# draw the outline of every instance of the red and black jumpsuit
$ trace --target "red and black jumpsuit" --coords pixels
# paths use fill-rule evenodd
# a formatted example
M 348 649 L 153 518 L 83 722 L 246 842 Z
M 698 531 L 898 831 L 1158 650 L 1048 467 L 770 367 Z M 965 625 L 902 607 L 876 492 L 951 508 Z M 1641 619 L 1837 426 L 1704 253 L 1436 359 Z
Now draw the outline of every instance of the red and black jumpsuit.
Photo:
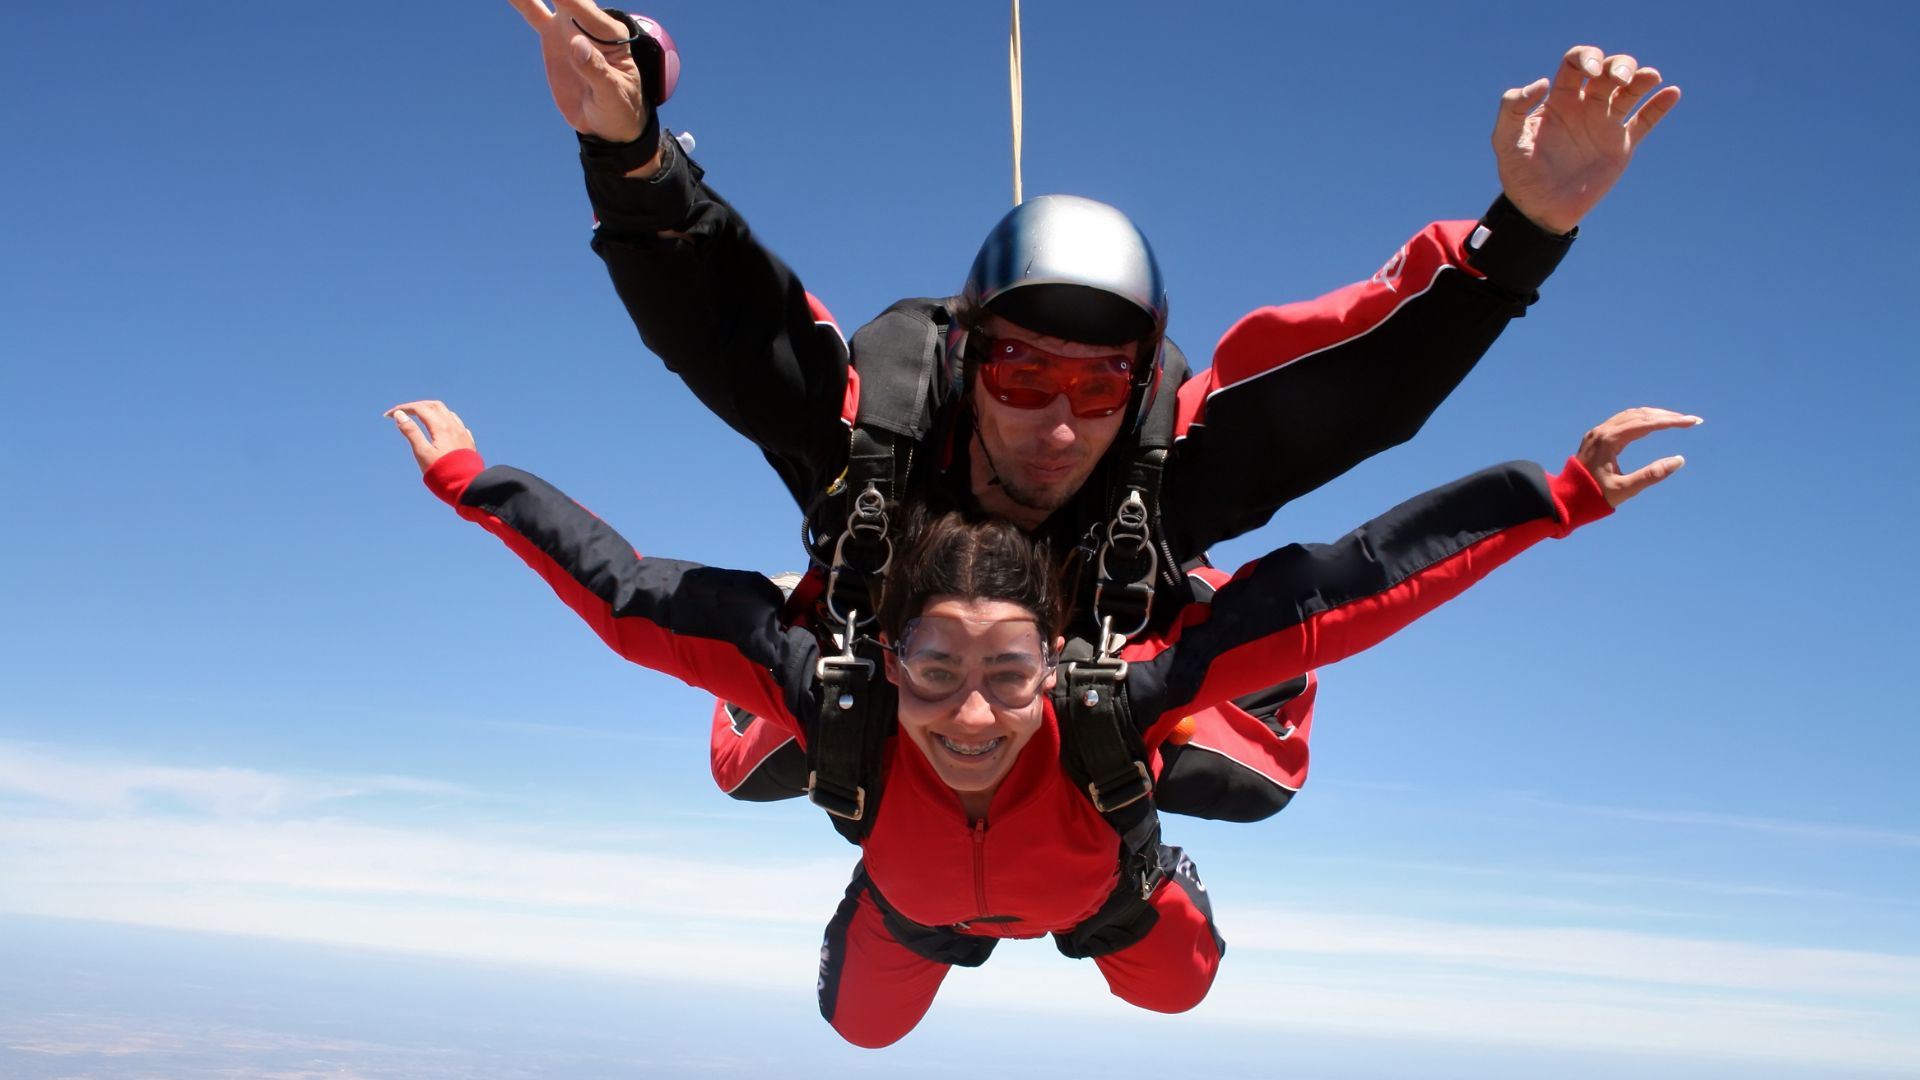
M 1311 301 L 1255 310 L 1220 338 L 1209 366 L 1179 386 L 1178 440 L 1168 457 L 1162 485 L 1162 529 L 1176 565 L 1198 564 L 1211 546 L 1265 524 L 1279 507 L 1416 433 L 1512 319 L 1522 316 L 1572 241 L 1535 227 L 1502 196 L 1479 221 L 1440 222 L 1421 230 L 1372 277 Z M 854 404 L 847 372 L 886 359 L 851 355 L 839 327 L 788 266 L 758 242 L 742 216 L 704 182 L 701 168 L 666 137 L 664 169 L 645 181 L 596 170 L 587 151 L 587 187 L 597 220 L 593 244 L 644 341 L 714 414 L 759 446 L 803 510 L 843 471 Z M 1273 812 L 1303 782 L 1314 685 L 1307 677 L 1244 700 L 1254 714 L 1228 703 L 1202 711 L 1181 739 L 1256 770 L 1251 807 L 1205 814 L 1247 820 Z M 711 741 L 715 780 L 735 798 L 784 798 L 797 793 L 789 778 L 768 776 L 778 750 L 803 778 L 804 764 L 778 729 L 730 725 L 727 711 L 715 710 Z M 1064 552 L 1111 516 L 1104 470 L 1039 530 Z M 929 445 L 918 460 L 950 462 L 935 480 L 958 500 L 969 492 L 968 455 Z M 967 430 L 963 414 L 932 436 L 962 446 Z M 1157 598 L 1156 616 L 1170 616 L 1191 598 Z M 1173 768 L 1162 799 L 1175 802 L 1185 766 Z M 945 390 L 934 387 L 937 410 L 964 414 L 963 403 L 937 400 Z
M 919 1023 L 952 962 L 979 964 L 996 939 L 1062 934 L 1089 918 L 1116 888 L 1118 835 L 1062 770 L 1057 725 L 1050 713 L 995 793 L 985 820 L 972 822 L 914 745 L 894 737 L 883 757 L 883 798 L 847 895 L 827 929 L 819 985 L 821 1012 L 844 1038 L 863 1046 L 889 1045 Z M 1194 605 L 1129 663 L 1128 690 L 1145 745 L 1156 750 L 1190 713 L 1367 648 L 1454 596 L 1518 552 L 1611 512 L 1593 478 L 1575 461 L 1556 477 L 1527 462 L 1491 468 L 1411 500 L 1332 544 L 1286 546 L 1240 569 L 1208 605 Z M 815 636 L 782 620 L 782 593 L 762 575 L 640 555 L 613 529 L 539 478 L 504 466 L 487 469 L 474 451 L 456 451 L 437 462 L 424 478 L 434 493 L 505 542 L 618 654 L 737 703 L 803 741 L 821 708 Z M 1168 873 L 1148 899 L 1158 918 L 1138 942 L 1095 959 L 1115 995 L 1144 1008 L 1178 1012 L 1199 1003 L 1209 989 L 1223 949 L 1191 863 L 1171 847 L 1160 854 Z

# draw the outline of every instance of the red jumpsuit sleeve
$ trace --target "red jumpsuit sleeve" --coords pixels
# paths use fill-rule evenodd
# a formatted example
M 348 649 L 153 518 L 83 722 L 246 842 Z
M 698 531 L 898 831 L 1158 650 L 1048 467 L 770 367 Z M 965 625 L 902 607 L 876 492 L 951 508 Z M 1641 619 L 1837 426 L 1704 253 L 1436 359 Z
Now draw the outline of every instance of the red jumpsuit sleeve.
M 1168 467 L 1166 524 L 1177 550 L 1199 551 L 1264 524 L 1280 506 L 1330 481 L 1372 455 L 1410 439 L 1483 356 L 1510 321 L 1523 315 L 1572 240 L 1541 231 L 1502 198 L 1478 221 L 1438 222 L 1420 231 L 1371 277 L 1311 301 L 1261 308 L 1240 319 L 1218 342 L 1211 365 L 1181 386 L 1177 439 Z
M 763 575 L 641 555 L 610 526 L 537 477 L 508 467 L 486 468 L 478 452 L 463 449 L 442 457 L 422 477 L 430 490 L 461 514 L 496 536 L 535 571 L 611 649 L 627 659 L 709 691 L 799 735 L 798 717 L 811 693 L 811 662 L 817 648 L 810 634 L 780 625 L 784 596 Z
M 1537 464 L 1518 462 L 1486 470 L 1408 501 L 1330 545 L 1289 545 L 1241 568 L 1210 602 L 1188 606 L 1169 635 L 1170 647 L 1155 658 L 1130 665 L 1129 690 L 1149 746 L 1159 743 L 1186 714 L 1366 650 L 1454 597 L 1527 548 L 1612 513 L 1597 483 L 1575 458 L 1558 475 L 1547 476 Z

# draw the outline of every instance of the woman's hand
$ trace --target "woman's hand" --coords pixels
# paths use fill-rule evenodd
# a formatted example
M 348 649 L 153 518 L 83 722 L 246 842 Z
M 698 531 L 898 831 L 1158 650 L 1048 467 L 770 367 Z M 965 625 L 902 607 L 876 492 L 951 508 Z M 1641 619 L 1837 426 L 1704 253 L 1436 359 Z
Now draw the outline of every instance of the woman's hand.
M 423 400 L 398 405 L 382 414 L 392 419 L 409 444 L 423 474 L 445 455 L 459 449 L 477 450 L 473 435 L 457 415 L 439 400 Z
M 1704 421 L 1700 417 L 1652 407 L 1640 407 L 1620 412 L 1589 431 L 1583 438 L 1575 456 L 1599 484 L 1610 506 L 1615 507 L 1678 471 L 1685 463 L 1684 457 L 1676 455 L 1660 459 L 1631 473 L 1622 474 L 1618 459 L 1621 450 L 1646 435 L 1665 429 L 1695 427 Z

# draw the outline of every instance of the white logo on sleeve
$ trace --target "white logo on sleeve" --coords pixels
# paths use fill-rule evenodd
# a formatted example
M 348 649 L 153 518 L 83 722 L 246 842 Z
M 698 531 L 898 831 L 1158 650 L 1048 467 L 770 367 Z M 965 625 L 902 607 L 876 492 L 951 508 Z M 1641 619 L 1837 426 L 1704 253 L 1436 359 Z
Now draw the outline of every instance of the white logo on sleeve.
M 1407 248 L 1403 246 L 1372 276 L 1372 282 L 1384 286 L 1390 291 L 1397 292 L 1397 284 L 1404 270 L 1408 255 Z

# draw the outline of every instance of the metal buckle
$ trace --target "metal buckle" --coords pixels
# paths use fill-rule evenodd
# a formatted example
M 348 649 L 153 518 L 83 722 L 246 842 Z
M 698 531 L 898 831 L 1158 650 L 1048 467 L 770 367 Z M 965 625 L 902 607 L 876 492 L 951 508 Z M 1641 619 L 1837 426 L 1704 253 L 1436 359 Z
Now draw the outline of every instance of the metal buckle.
M 860 821 L 864 814 L 865 791 L 863 786 L 855 786 L 851 799 L 836 792 L 825 791 L 818 786 L 818 772 L 810 769 L 807 785 L 807 793 L 809 800 L 833 816 L 852 821 Z
M 1134 582 L 1123 585 L 1115 584 L 1115 588 L 1127 594 L 1139 594 L 1144 598 L 1140 606 L 1141 615 L 1137 624 L 1120 636 L 1125 640 L 1142 632 L 1150 622 L 1154 589 L 1150 582 Z M 1111 634 L 1112 615 L 1105 612 L 1104 604 L 1108 584 L 1100 583 L 1095 586 L 1093 613 L 1107 627 L 1106 634 Z
M 825 606 L 829 615 L 850 629 L 874 621 L 871 613 L 864 621 L 855 622 L 857 611 L 844 615 L 837 609 L 842 571 L 850 569 L 863 578 L 884 578 L 891 565 L 893 546 L 888 531 L 888 518 L 885 512 L 885 499 L 874 484 L 870 483 L 856 498 L 845 527 L 835 542 L 825 594 Z M 857 537 L 857 545 L 874 545 L 879 554 L 877 567 L 866 569 L 854 567 L 848 559 L 848 542 Z
M 1103 794 L 1097 782 L 1089 782 L 1087 786 L 1091 800 L 1098 811 L 1104 814 L 1126 807 L 1148 796 L 1152 790 L 1152 780 L 1145 764 L 1136 760 L 1132 763 L 1137 775 L 1123 779 L 1118 791 Z M 1128 795 L 1125 799 L 1109 805 L 1104 799 L 1105 794 Z
M 1148 509 L 1137 488 L 1130 488 L 1127 496 L 1116 510 L 1115 519 L 1108 525 L 1108 542 L 1116 542 L 1121 538 L 1115 535 L 1116 530 L 1123 530 L 1129 539 L 1143 545 L 1148 542 Z
M 1096 580 L 1093 608 L 1094 619 L 1108 625 L 1112 617 L 1105 609 L 1104 603 L 1109 586 L 1120 590 L 1129 600 L 1139 602 L 1139 622 L 1120 636 L 1130 638 L 1144 631 L 1150 622 L 1159 554 L 1150 536 L 1148 508 L 1137 489 L 1130 489 L 1107 527 L 1104 542 L 1100 544 L 1095 568 Z M 1145 571 L 1131 583 L 1115 581 L 1108 564 L 1110 556 L 1117 552 L 1130 562 L 1145 554 Z M 1109 624 L 1104 632 L 1112 633 Z
M 1080 691 L 1076 684 L 1076 676 L 1084 672 L 1105 677 L 1110 692 L 1117 692 L 1118 685 L 1126 679 L 1129 667 L 1129 662 L 1104 655 L 1098 659 L 1086 661 L 1073 661 L 1066 664 L 1069 695 Z M 1090 700 L 1083 700 L 1082 704 L 1092 708 L 1101 704 L 1097 696 Z M 1086 687 L 1087 692 L 1097 694 L 1099 687 Z M 1113 640 L 1109 635 L 1109 643 Z
M 1152 893 L 1165 878 L 1166 874 L 1159 862 L 1156 851 L 1156 857 L 1152 859 L 1146 871 L 1141 874 L 1140 881 L 1140 896 L 1142 900 L 1150 899 Z
M 843 654 L 832 656 L 823 656 L 816 662 L 816 676 L 825 688 L 838 692 L 835 700 L 831 703 L 842 711 L 850 711 L 855 703 L 853 692 L 841 688 L 849 674 L 859 671 L 863 684 L 872 680 L 875 669 L 874 661 L 852 655 L 851 637 Z

